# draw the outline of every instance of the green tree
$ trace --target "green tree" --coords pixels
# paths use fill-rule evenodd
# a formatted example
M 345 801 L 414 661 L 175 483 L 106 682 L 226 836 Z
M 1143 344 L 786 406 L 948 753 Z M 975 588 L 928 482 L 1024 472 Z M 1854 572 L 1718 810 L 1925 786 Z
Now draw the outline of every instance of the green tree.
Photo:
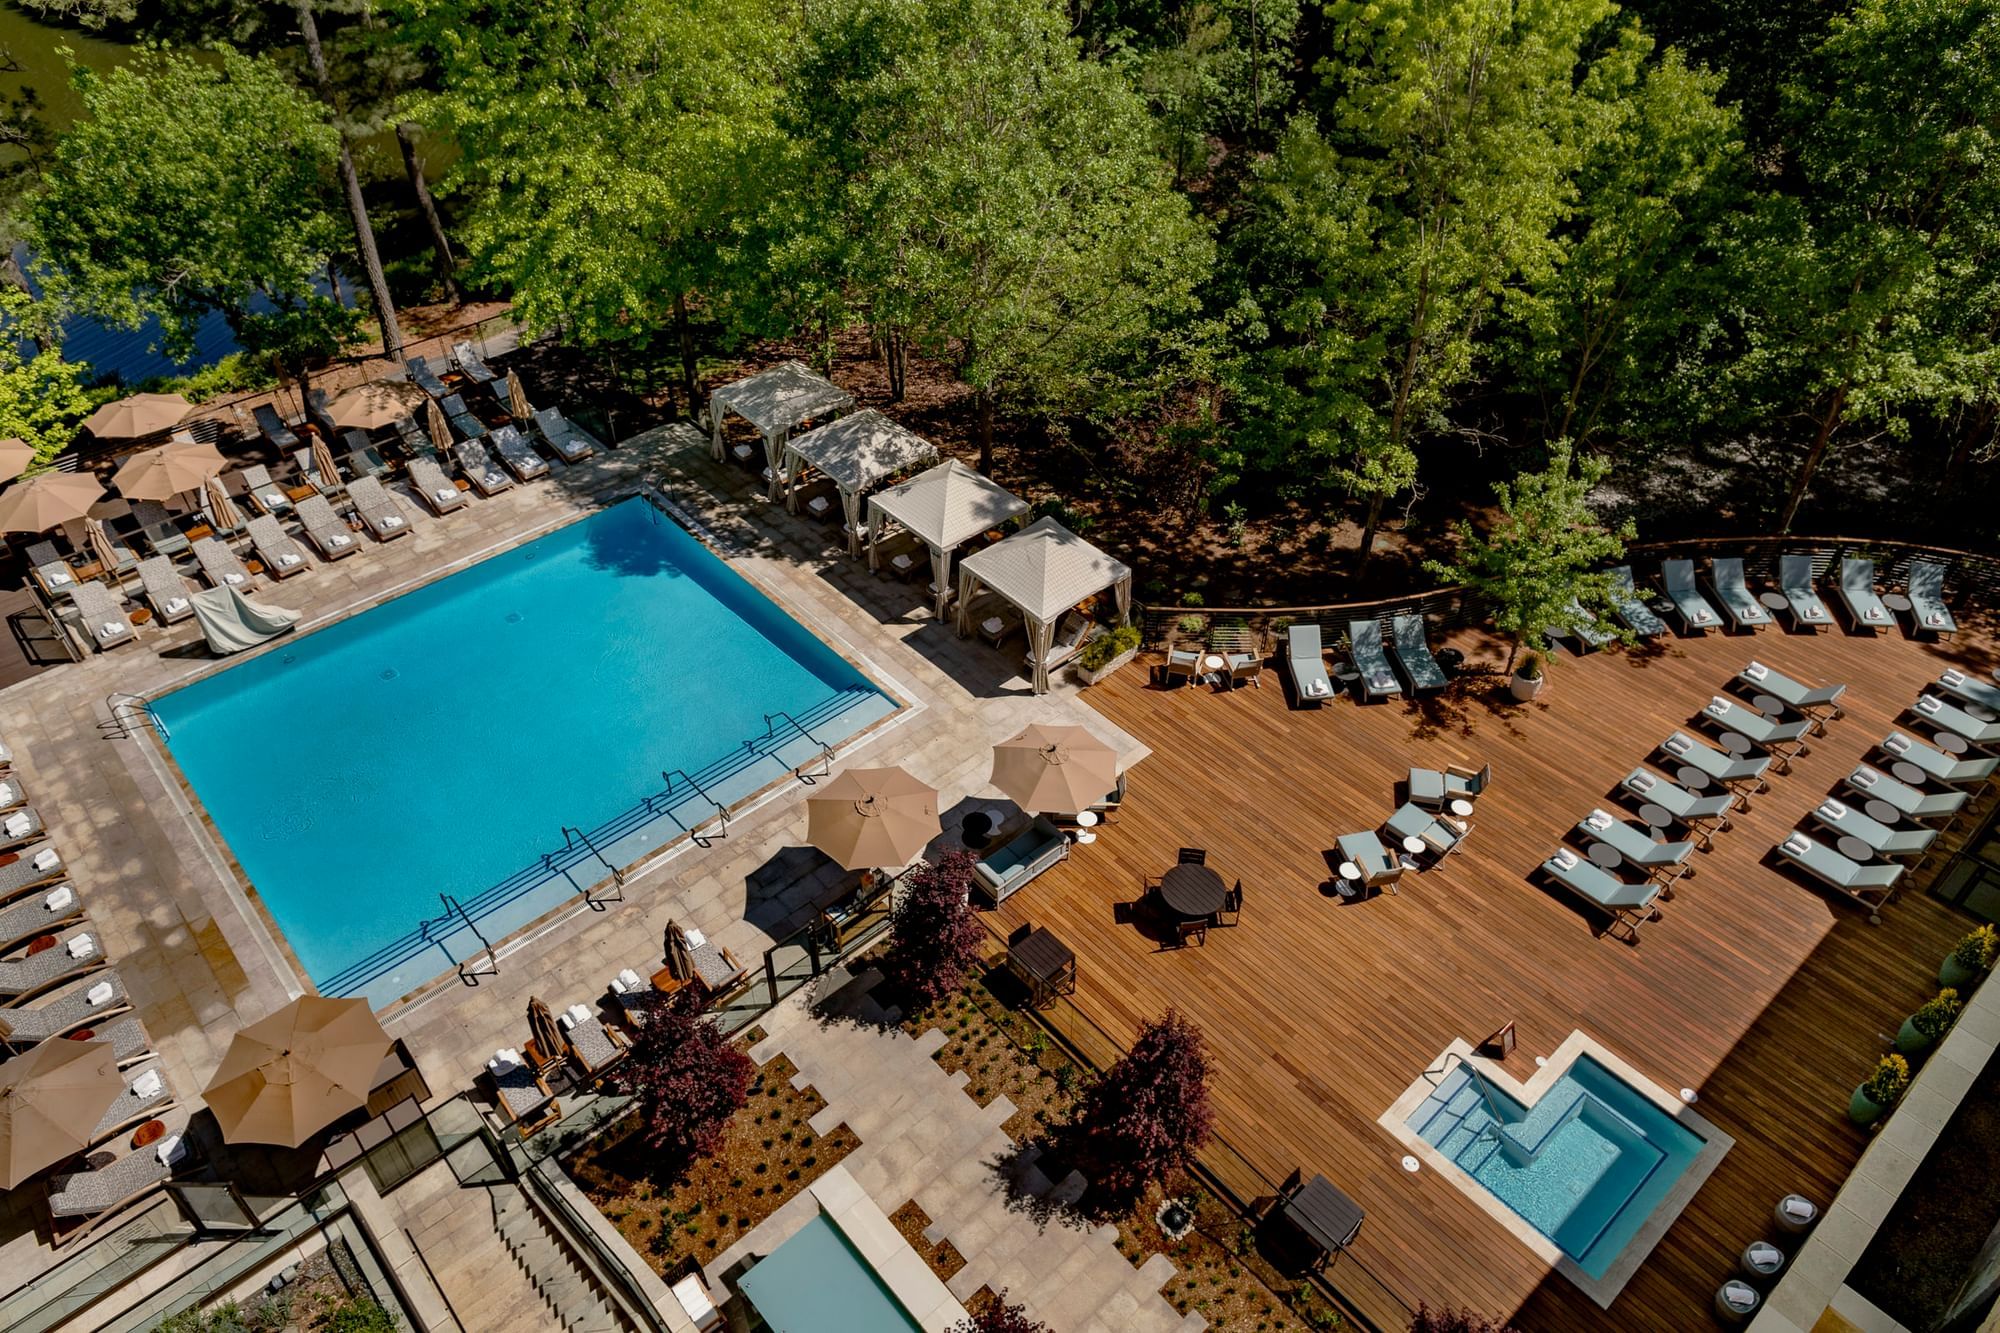
M 322 355 L 353 337 L 356 317 L 314 287 L 329 270 L 341 234 L 328 189 L 340 144 L 320 109 L 274 65 L 219 46 L 211 59 L 154 50 L 103 76 L 79 67 L 73 74 L 89 115 L 60 138 L 38 192 L 27 203 L 28 230 L 52 303 L 129 329 L 157 315 L 170 354 L 187 356 L 197 324 L 209 311 L 222 310 L 237 330 L 291 350 L 294 371 L 304 372 L 303 348 Z M 253 297 L 270 303 L 268 313 L 252 315 Z
M 21 289 L 0 284 L 0 438 L 19 438 L 35 449 L 38 463 L 45 463 L 71 441 L 77 424 L 93 405 L 83 386 L 88 367 L 63 359 L 59 347 L 47 337 L 46 312 Z
M 1615 527 L 1605 524 L 1588 498 L 1609 472 L 1609 461 L 1591 456 L 1576 457 L 1567 441 L 1553 445 L 1545 468 L 1493 484 L 1499 515 L 1483 535 L 1464 522 L 1456 527 L 1459 549 L 1453 562 L 1426 561 L 1426 568 L 1446 582 L 1466 585 L 1492 606 L 1496 627 L 1510 637 L 1509 671 L 1522 647 L 1541 641 L 1548 631 L 1573 626 L 1579 605 L 1607 632 L 1617 632 L 1600 613 L 1609 595 L 1609 578 L 1599 570 L 1619 557 L 1636 532 L 1629 521 Z

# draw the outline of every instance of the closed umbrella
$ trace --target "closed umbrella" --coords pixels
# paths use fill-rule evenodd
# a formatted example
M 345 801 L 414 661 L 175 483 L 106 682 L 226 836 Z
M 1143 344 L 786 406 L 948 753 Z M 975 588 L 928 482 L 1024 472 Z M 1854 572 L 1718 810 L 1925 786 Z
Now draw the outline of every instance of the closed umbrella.
M 517 372 L 510 368 L 505 378 L 505 389 L 510 413 L 517 422 L 526 422 L 533 414 L 525 394 L 523 386 Z
M 808 841 L 846 869 L 905 866 L 922 854 L 929 841 L 941 832 L 936 791 L 899 767 L 846 769 L 823 785 L 807 801 L 809 821 Z
M 0 481 L 10 480 L 18 476 L 35 461 L 35 449 L 17 437 L 0 440 Z
M 391 1044 L 365 999 L 306 995 L 238 1032 L 203 1095 L 228 1143 L 268 1143 L 295 1148 L 340 1117 L 362 1107 Z
M 221 476 L 217 473 L 206 481 L 207 503 L 211 525 L 219 532 L 231 532 L 242 526 L 242 517 L 228 493 Z
M 1103 800 L 1117 782 L 1117 754 L 1083 727 L 1033 724 L 1017 735 L 995 746 L 992 783 L 1028 813 L 1078 813 Z
M 348 390 L 332 401 L 325 414 L 335 427 L 342 430 L 359 429 L 371 431 L 390 426 L 413 413 L 425 396 L 418 387 L 405 381 L 377 380 Z
M 115 474 L 112 484 L 128 499 L 163 500 L 197 489 L 226 466 L 226 461 L 212 445 L 203 443 L 175 442 L 142 450 L 132 455 Z
M 86 542 L 106 573 L 117 570 L 124 560 L 119 547 L 112 539 L 102 520 L 95 518 L 86 518 L 84 522 Z
M 312 438 L 311 454 L 314 471 L 320 476 L 319 489 L 326 490 L 337 488 L 342 484 L 342 479 L 327 441 L 316 433 Z
M 88 1147 L 97 1125 L 125 1090 L 112 1043 L 104 1041 L 44 1041 L 0 1067 L 0 1189 L 13 1189 L 34 1174 Z
M 427 429 L 434 446 L 441 451 L 448 450 L 452 443 L 452 436 L 448 422 L 437 400 L 427 400 Z
M 17 483 L 0 496 L 0 530 L 21 533 L 38 533 L 86 517 L 91 507 L 105 494 L 102 484 L 93 474 L 46 472 Z
M 192 409 L 192 404 L 180 394 L 141 393 L 105 404 L 83 421 L 82 427 L 101 439 L 136 439 L 164 431 L 179 423 Z
M 553 1013 L 540 997 L 530 996 L 527 1014 L 530 1032 L 540 1057 L 540 1065 L 546 1066 L 555 1061 L 567 1047 Z

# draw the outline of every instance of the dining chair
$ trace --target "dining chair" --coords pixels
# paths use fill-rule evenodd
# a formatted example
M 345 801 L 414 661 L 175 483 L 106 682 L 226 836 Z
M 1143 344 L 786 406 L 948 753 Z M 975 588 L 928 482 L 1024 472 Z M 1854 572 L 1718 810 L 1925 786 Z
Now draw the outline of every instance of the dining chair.
M 1178 855 L 1178 864 L 1205 865 L 1206 857 L 1206 849 L 1198 848 L 1181 848 Z
M 1204 947 L 1210 922 L 1204 919 L 1179 922 L 1177 933 L 1179 946 L 1184 947 L 1191 936 Z
M 1242 905 L 1243 889 L 1240 878 L 1231 889 L 1225 891 L 1223 906 L 1215 922 L 1217 926 L 1233 926 L 1239 923 Z

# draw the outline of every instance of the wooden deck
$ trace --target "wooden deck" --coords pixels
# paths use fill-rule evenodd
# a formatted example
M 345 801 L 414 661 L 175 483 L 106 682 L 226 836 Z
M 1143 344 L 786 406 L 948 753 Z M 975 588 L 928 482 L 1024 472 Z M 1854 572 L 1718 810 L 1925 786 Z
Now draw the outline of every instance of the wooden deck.
M 1102 713 L 1151 746 L 1115 824 L 1004 905 L 1000 925 L 1049 925 L 1078 954 L 1078 1007 L 1122 1044 L 1139 1021 L 1175 1005 L 1202 1024 L 1217 1058 L 1221 1133 L 1268 1178 L 1323 1170 L 1368 1210 L 1356 1255 L 1406 1300 L 1467 1304 L 1534 1330 L 1568 1327 L 1681 1330 L 1709 1325 L 1712 1294 L 1788 1190 L 1828 1202 L 1867 1140 L 1844 1116 L 1846 1101 L 1904 1015 L 1932 992 L 1938 961 L 1971 920 L 1922 892 L 1908 892 L 1872 927 L 1861 910 L 1773 867 L 1769 853 L 1949 662 L 1990 669 L 1993 637 L 1961 635 L 1957 645 L 1766 631 L 1753 640 L 1718 636 L 1558 662 L 1540 701 L 1508 703 L 1498 675 L 1467 677 L 1434 702 L 1290 710 L 1278 675 L 1228 696 L 1151 687 L 1142 662 L 1085 694 Z M 1455 1037 L 1476 1042 L 1510 1020 L 1519 1026 L 1515 1076 L 1581 1028 L 1666 1087 L 1699 1089 L 1699 1110 L 1737 1143 L 1606 1315 L 1437 1172 L 1403 1173 L 1400 1147 L 1376 1120 Z M 1528 877 L 1592 806 L 1612 807 L 1612 787 L 1754 656 L 1806 682 L 1846 681 L 1848 712 L 1718 840 L 1635 947 L 1598 934 L 1602 922 Z M 1493 764 L 1467 846 L 1436 869 L 1405 875 L 1399 895 L 1345 903 L 1327 887 L 1336 835 L 1379 826 L 1397 804 L 1410 765 Z M 1165 953 L 1119 913 L 1185 844 L 1206 846 L 1210 865 L 1246 887 L 1241 926 L 1211 932 L 1206 945 Z M 1470 633 L 1454 645 L 1497 667 L 1495 645 Z

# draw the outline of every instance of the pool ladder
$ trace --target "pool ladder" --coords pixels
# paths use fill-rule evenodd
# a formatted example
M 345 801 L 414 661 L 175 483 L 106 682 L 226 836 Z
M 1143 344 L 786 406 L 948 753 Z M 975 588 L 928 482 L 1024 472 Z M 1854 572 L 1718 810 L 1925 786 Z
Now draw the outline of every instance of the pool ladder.
M 672 797 L 676 776 L 716 809 L 719 823 L 713 832 L 704 833 L 697 827 L 688 829 L 690 839 L 700 847 L 707 848 L 716 840 L 726 838 L 729 832 L 729 813 L 726 807 L 713 796 L 691 775 L 681 768 L 663 770 L 661 774 L 667 796 Z
M 154 714 L 144 696 L 127 692 L 115 692 L 106 696 L 105 705 L 109 720 L 97 723 L 101 737 L 108 740 L 130 739 L 136 728 L 150 728 L 164 740 L 170 739 L 166 725 Z
M 824 765 L 824 771 L 817 774 L 808 774 L 804 771 L 808 764 L 802 763 L 792 769 L 793 776 L 806 785 L 813 785 L 818 779 L 829 775 L 835 754 L 834 748 L 819 739 L 787 711 L 780 711 L 764 714 L 767 738 L 775 739 L 776 733 L 773 720 L 780 718 L 786 721 L 804 738 L 819 749 L 818 761 Z
M 441 924 L 455 920 L 469 930 L 481 946 L 481 950 L 466 960 L 456 963 L 455 969 L 462 983 L 468 986 L 478 986 L 482 976 L 498 975 L 497 957 L 491 943 L 479 929 L 474 919 L 457 900 L 448 894 L 440 892 L 439 897 L 447 912 Z M 479 952 L 485 955 L 484 968 L 480 966 Z M 425 923 L 425 934 L 431 923 Z
M 550 865 L 554 857 L 573 852 L 580 843 L 608 872 L 613 886 L 613 892 L 595 897 L 589 887 L 582 891 L 583 902 L 593 911 L 604 911 L 608 902 L 624 900 L 625 872 L 610 862 L 587 834 L 578 828 L 563 826 L 560 830 L 564 837 L 565 845 L 562 851 L 545 855 L 544 862 Z

